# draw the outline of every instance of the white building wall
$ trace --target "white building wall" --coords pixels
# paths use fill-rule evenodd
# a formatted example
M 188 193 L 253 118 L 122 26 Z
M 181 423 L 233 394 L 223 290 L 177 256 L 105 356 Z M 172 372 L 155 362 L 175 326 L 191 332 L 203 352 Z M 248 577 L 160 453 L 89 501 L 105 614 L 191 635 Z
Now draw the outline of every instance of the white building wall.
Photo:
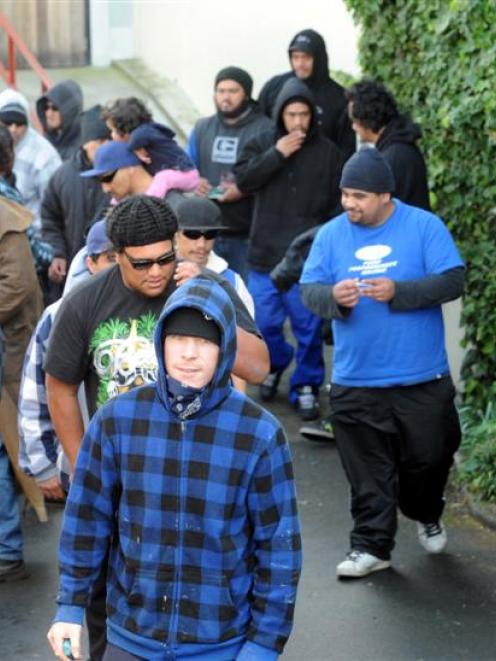
M 134 0 L 135 54 L 158 72 L 175 81 L 185 91 L 202 114 L 211 114 L 213 81 L 217 71 L 228 65 L 235 65 L 247 69 L 255 80 L 255 96 L 265 81 L 273 75 L 288 70 L 287 47 L 292 37 L 301 29 L 312 28 L 321 33 L 327 44 L 331 68 L 341 69 L 354 74 L 358 73 L 356 40 L 357 32 L 342 0 Z
M 108 66 L 113 60 L 133 58 L 135 56 L 134 47 L 135 43 L 133 14 L 134 0 L 89 0 L 91 62 L 92 66 Z

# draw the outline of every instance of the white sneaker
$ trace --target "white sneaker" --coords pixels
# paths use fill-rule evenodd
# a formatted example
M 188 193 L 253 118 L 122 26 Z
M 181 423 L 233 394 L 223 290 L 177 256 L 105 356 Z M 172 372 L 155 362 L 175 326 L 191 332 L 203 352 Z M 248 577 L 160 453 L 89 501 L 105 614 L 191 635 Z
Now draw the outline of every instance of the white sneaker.
M 347 555 L 344 561 L 337 565 L 336 572 L 338 577 L 344 577 L 357 578 L 366 576 L 373 572 L 389 568 L 392 563 L 388 560 L 383 560 L 368 553 L 356 550 L 352 550 Z
M 447 543 L 447 533 L 442 523 L 440 522 L 425 523 L 417 522 L 417 528 L 419 541 L 420 543 L 428 553 L 434 554 L 441 553 L 444 549 Z

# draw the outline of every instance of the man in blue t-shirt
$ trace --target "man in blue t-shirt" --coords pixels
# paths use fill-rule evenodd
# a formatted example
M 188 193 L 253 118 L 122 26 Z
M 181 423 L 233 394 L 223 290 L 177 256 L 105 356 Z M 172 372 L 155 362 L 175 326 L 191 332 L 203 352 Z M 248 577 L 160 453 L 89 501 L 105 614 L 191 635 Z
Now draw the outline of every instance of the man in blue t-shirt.
M 443 494 L 454 454 L 460 443 L 460 428 L 454 401 L 455 390 L 450 376 L 445 346 L 441 304 L 459 297 L 463 290 L 464 266 L 450 233 L 440 219 L 430 212 L 407 205 L 392 197 L 394 177 L 382 155 L 376 149 L 366 149 L 352 156 L 343 169 L 341 183 L 343 214 L 324 225 L 316 236 L 301 279 L 303 301 L 316 315 L 332 319 L 335 345 L 330 403 L 332 421 L 339 453 L 351 487 L 351 511 L 354 521 L 349 554 L 337 567 L 338 577 L 361 577 L 390 566 L 390 557 L 397 525 L 397 507 L 408 517 L 417 521 L 419 541 L 429 553 L 440 553 L 448 541 L 441 519 L 444 503 Z

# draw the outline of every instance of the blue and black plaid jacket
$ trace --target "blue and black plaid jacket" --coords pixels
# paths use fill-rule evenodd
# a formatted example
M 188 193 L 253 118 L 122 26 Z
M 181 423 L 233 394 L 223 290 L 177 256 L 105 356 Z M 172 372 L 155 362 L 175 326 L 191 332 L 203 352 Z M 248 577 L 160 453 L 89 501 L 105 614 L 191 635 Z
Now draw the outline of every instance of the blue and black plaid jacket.
M 96 413 L 83 440 L 67 504 L 60 547 L 61 586 L 57 602 L 77 614 L 85 605 L 110 543 L 107 605 L 111 623 L 142 636 L 169 643 L 215 643 L 239 636 L 280 653 L 290 633 L 301 562 L 301 544 L 290 451 L 283 431 L 276 418 L 230 386 L 230 374 L 236 350 L 235 311 L 226 293 L 218 284 L 196 277 L 178 289 L 168 300 L 156 329 L 155 346 L 159 364 L 159 382 L 116 397 Z M 162 328 L 165 317 L 178 307 L 196 307 L 213 318 L 223 330 L 219 366 L 212 381 L 203 392 L 200 411 L 184 420 L 174 414 L 167 391 L 163 352 Z

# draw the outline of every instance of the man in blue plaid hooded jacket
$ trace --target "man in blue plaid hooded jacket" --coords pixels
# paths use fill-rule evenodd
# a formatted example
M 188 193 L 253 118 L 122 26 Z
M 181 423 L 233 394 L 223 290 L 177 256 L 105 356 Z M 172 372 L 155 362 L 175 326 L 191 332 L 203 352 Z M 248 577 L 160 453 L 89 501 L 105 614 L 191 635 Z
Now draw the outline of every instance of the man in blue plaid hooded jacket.
M 109 551 L 107 611 L 108 644 L 105 660 L 198 658 L 204 660 L 277 660 L 291 631 L 297 585 L 301 568 L 301 542 L 291 457 L 285 434 L 277 420 L 253 401 L 231 387 L 230 375 L 236 350 L 235 310 L 223 287 L 200 276 L 185 283 L 168 299 L 156 328 L 154 340 L 159 367 L 157 383 L 132 390 L 113 399 L 97 412 L 84 437 L 67 503 L 60 546 L 61 580 L 57 615 L 48 636 L 56 655 L 64 660 L 63 643 L 71 643 L 73 657 L 79 658 L 83 614 L 92 586 Z M 181 366 L 181 350 L 167 353 L 171 337 L 189 343 L 192 335 L 214 352 L 209 381 L 202 384 L 184 374 L 199 374 L 192 348 Z M 186 321 L 196 313 L 201 313 L 194 325 Z

